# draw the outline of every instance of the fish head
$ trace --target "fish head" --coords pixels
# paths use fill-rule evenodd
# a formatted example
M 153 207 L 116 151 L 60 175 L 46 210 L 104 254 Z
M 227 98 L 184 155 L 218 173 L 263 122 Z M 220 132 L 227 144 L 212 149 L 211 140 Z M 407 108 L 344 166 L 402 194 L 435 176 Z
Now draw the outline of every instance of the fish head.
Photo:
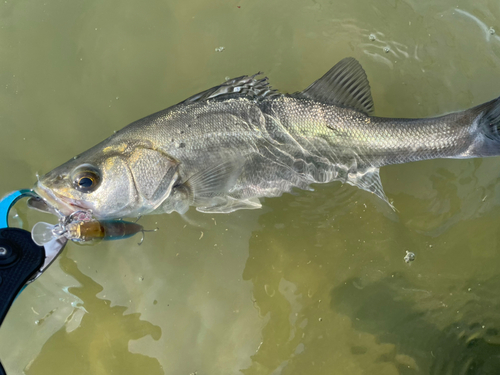
M 97 219 L 113 219 L 125 217 L 136 217 L 152 211 L 168 197 L 177 177 L 177 163 L 171 158 L 161 152 L 135 144 L 131 145 L 127 145 L 99 147 L 98 145 L 75 158 L 70 160 L 39 178 L 34 188 L 35 192 L 41 197 L 62 216 L 66 216 L 76 211 L 83 210 L 91 210 L 93 215 Z
M 134 200 L 133 182 L 125 162 L 119 157 L 115 156 L 100 160 L 71 160 L 54 169 L 40 178 L 34 188 L 35 192 L 62 215 L 66 216 L 78 210 L 91 210 L 94 216 L 98 219 L 128 215 Z

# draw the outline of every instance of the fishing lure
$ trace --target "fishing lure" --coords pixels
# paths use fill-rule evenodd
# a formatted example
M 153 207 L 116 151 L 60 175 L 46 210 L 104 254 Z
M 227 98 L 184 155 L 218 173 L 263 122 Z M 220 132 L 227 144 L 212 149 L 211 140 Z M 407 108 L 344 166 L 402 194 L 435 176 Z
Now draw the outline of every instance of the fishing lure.
M 59 238 L 64 237 L 69 240 L 82 244 L 93 243 L 100 240 L 113 240 L 129 238 L 140 232 L 144 233 L 145 231 L 142 225 L 132 222 L 120 220 L 103 220 L 99 221 L 94 219 L 90 211 L 76 211 L 68 216 L 61 218 L 58 224 L 52 224 L 44 222 L 39 222 L 34 225 L 32 231 L 32 238 L 35 243 L 41 246 L 55 238 Z M 143 237 L 140 242 L 142 244 Z

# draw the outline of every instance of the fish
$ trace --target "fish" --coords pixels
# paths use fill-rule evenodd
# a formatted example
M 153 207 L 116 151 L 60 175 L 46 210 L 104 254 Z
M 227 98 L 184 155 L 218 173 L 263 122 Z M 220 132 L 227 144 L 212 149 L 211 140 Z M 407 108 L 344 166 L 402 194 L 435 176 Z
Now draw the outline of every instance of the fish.
M 438 158 L 470 158 L 500 155 L 500 97 L 466 110 L 431 118 L 387 118 L 373 116 L 374 106 L 369 83 L 365 71 L 356 59 L 349 57 L 340 61 L 322 77 L 300 92 L 285 95 L 271 87 L 268 79 L 260 74 L 235 78 L 197 94 L 175 105 L 130 124 L 95 146 L 73 158 L 39 178 L 33 190 L 63 216 L 79 210 L 90 210 L 97 220 L 177 212 L 184 215 L 191 206 L 204 213 L 228 213 L 242 209 L 257 209 L 261 207 L 260 197 L 279 197 L 296 189 L 313 190 L 311 185 L 336 181 L 349 184 L 374 194 L 392 206 L 383 189 L 378 170 L 383 166 Z

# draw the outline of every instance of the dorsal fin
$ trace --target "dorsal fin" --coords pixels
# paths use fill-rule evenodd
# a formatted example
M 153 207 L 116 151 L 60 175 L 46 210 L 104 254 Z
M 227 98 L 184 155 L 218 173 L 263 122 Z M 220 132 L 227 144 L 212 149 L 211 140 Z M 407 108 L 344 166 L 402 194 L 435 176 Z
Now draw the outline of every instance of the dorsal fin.
M 366 74 L 361 65 L 356 59 L 349 57 L 340 61 L 323 76 L 301 92 L 293 94 L 293 96 L 305 98 L 330 104 L 353 108 L 368 114 L 373 113 L 374 107 L 369 84 Z
M 243 76 L 228 80 L 222 84 L 211 88 L 207 90 L 192 96 L 180 103 L 191 103 L 214 98 L 226 98 L 238 96 L 244 96 L 258 99 L 282 95 L 277 91 L 270 87 L 267 77 L 257 79 L 256 77 L 263 73 L 260 72 L 251 76 Z

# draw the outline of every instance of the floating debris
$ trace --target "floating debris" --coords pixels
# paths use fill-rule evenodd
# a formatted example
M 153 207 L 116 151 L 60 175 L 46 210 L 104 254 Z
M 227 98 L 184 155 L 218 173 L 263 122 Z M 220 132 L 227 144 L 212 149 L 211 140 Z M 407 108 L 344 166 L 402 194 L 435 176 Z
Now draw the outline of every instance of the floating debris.
M 376 36 L 373 34 L 371 34 L 370 33 L 369 38 L 371 41 L 375 41 L 376 40 Z
M 404 258 L 404 261 L 407 263 L 413 262 L 415 259 L 415 254 L 412 252 L 406 251 L 406 254 Z
M 225 50 L 225 47 L 221 46 L 222 47 L 215 48 L 216 53 L 217 52 L 221 52 Z

